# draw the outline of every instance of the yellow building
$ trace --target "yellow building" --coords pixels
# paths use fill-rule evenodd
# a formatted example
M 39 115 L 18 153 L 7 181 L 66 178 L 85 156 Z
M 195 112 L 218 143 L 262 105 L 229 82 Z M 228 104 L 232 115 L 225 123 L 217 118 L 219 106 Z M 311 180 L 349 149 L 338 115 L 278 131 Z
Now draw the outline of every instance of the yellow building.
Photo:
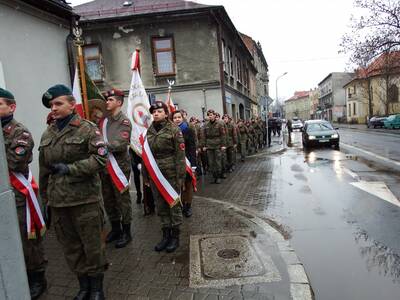
M 400 97 L 399 93 L 400 83 L 400 52 L 396 51 L 389 54 L 383 54 L 374 61 L 366 68 L 361 68 L 357 70 L 356 77 L 345 85 L 346 95 L 346 114 L 348 123 L 354 123 L 365 124 L 370 116 L 383 116 L 400 113 Z
M 302 120 L 306 120 L 310 119 L 310 107 L 311 109 L 310 92 L 308 91 L 296 91 L 292 97 L 286 100 L 284 104 L 285 118 L 288 119 L 293 119 L 293 117 L 296 117 Z

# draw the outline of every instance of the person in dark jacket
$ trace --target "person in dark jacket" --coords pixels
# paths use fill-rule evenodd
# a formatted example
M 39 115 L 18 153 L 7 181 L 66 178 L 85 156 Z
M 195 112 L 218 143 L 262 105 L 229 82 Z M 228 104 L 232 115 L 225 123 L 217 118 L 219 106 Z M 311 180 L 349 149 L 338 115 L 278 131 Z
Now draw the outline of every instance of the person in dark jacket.
M 196 151 L 197 147 L 196 138 L 196 132 L 195 128 L 184 119 L 182 112 L 178 110 L 172 113 L 172 120 L 182 131 L 185 143 L 185 154 L 190 163 L 192 168 L 196 168 L 197 164 L 196 159 Z M 182 192 L 183 214 L 185 217 L 189 217 L 192 215 L 192 211 L 191 207 L 193 195 L 193 190 L 192 179 L 187 172 Z

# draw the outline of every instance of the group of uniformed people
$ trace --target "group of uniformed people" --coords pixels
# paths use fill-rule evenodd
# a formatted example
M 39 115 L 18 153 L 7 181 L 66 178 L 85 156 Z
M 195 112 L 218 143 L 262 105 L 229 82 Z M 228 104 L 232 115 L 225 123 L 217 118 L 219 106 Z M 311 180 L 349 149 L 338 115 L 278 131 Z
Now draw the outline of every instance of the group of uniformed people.
M 105 111 L 93 109 L 93 122 L 81 118 L 76 109 L 76 102 L 70 89 L 62 84 L 50 87 L 43 95 L 42 104 L 51 111 L 47 120 L 48 127 L 42 135 L 39 146 L 39 194 L 44 205 L 49 208 L 53 226 L 69 267 L 77 276 L 80 288 L 74 300 L 93 299 L 104 299 L 103 284 L 104 273 L 108 265 L 105 253 L 105 243 L 115 242 L 115 248 L 124 248 L 131 240 L 132 205 L 127 183 L 130 177 L 132 156 L 129 151 L 132 124 L 121 110 L 124 100 L 124 92 L 114 89 L 105 93 Z M 148 145 L 161 172 L 170 185 L 181 195 L 182 205 L 169 205 L 146 168 L 142 164 L 143 190 L 149 190 L 154 200 L 161 223 L 162 239 L 155 246 L 156 251 L 174 252 L 179 246 L 180 226 L 184 217 L 191 217 L 191 206 L 195 185 L 187 170 L 187 162 L 200 174 L 211 173 L 214 183 L 220 183 L 226 172 L 234 172 L 237 150 L 243 162 L 248 153 L 256 152 L 266 145 L 265 123 L 258 119 L 248 121 L 238 120 L 236 125 L 229 115 L 223 115 L 222 120 L 217 112 L 209 110 L 204 123 L 193 117 L 188 122 L 186 112 L 182 110 L 170 113 L 166 104 L 156 100 L 149 108 L 154 120 L 147 131 Z M 32 161 L 33 139 L 28 129 L 13 118 L 17 103 L 11 92 L 0 88 L 0 116 L 5 142 L 7 160 L 10 174 L 18 174 L 27 179 L 32 177 L 28 165 Z M 43 229 L 37 235 L 27 234 L 27 194 L 16 185 L 12 184 L 15 196 L 28 278 L 32 300 L 38 298 L 46 288 L 45 268 L 47 263 L 42 244 Z M 106 237 L 102 238 L 106 217 L 112 226 Z M 138 204 L 143 195 L 137 185 Z

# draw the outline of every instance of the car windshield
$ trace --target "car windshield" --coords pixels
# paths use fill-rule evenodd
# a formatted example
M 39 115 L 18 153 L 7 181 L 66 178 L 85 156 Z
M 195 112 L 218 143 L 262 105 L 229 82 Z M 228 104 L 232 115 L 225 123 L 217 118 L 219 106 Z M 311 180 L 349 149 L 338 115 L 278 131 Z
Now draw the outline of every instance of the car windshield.
M 392 115 L 388 117 L 387 120 L 391 121 L 395 119 L 396 115 Z
M 314 131 L 324 131 L 333 130 L 333 128 L 331 124 L 329 123 L 323 122 L 325 123 L 314 123 L 308 124 L 307 128 L 307 132 Z
M 301 121 L 299 120 L 295 120 L 294 119 L 293 124 L 301 124 Z

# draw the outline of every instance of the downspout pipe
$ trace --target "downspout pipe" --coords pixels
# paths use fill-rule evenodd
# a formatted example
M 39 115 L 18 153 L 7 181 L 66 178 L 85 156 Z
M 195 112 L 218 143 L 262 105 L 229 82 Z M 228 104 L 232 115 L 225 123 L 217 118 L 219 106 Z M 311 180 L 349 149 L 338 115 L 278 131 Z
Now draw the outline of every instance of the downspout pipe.
M 74 37 L 72 31 L 73 27 L 75 26 L 77 21 L 79 20 L 79 16 L 75 15 L 72 15 L 70 21 L 70 27 L 69 25 L 70 32 L 66 38 L 67 57 L 68 59 L 68 70 L 69 68 L 71 86 L 73 86 L 74 77 L 75 71 L 75 57 L 74 52 L 75 48 L 74 43 Z
M 218 47 L 219 67 L 220 76 L 221 90 L 222 100 L 223 114 L 227 114 L 226 100 L 225 81 L 224 68 L 224 64 L 222 52 L 222 39 L 221 35 L 222 29 L 221 23 L 220 21 L 213 10 L 212 9 L 211 13 L 217 25 L 217 41 Z

